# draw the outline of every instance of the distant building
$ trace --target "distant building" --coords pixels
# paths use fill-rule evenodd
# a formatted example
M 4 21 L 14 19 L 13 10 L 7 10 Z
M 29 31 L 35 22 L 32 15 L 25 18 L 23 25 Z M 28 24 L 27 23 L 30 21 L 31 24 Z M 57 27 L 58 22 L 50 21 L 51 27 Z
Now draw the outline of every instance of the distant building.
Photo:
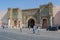
M 23 23 L 24 27 L 29 27 L 31 25 L 36 25 L 42 28 L 47 28 L 49 26 L 56 26 L 60 25 L 60 17 L 59 19 L 60 13 L 60 7 L 55 6 L 51 3 L 47 3 L 49 4 L 42 5 L 41 4 L 39 8 L 34 8 L 30 9 L 22 10 L 18 8 L 8 8 L 7 15 L 6 13 L 7 18 L 5 19 L 10 20 L 10 27 L 15 28 L 19 28 Z M 7 23 L 8 25 L 9 20 Z M 3 19 L 4 19 L 4 18 L 3 17 Z

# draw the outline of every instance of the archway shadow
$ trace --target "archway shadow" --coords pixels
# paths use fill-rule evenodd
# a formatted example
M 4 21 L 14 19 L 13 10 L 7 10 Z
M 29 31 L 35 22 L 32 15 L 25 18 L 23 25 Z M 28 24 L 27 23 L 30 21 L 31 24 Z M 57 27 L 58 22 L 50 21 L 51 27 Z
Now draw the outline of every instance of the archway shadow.
M 31 18 L 31 19 L 28 20 L 28 28 L 31 27 L 29 28 L 33 28 L 35 24 L 35 20 Z

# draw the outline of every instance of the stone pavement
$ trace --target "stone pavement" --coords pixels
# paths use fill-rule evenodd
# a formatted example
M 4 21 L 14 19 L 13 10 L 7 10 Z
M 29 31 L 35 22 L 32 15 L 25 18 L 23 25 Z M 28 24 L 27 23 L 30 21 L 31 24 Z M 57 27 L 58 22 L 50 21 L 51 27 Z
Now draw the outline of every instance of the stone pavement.
M 0 28 L 0 32 L 3 32 L 1 31 L 11 33 L 15 34 L 28 36 L 36 38 L 34 37 L 38 37 L 39 39 L 39 37 L 43 37 L 43 39 L 46 38 L 47 40 L 47 38 L 51 39 L 49 38 L 56 40 L 60 40 L 60 31 L 46 31 L 45 29 L 41 29 L 39 33 L 37 33 L 37 30 L 35 34 L 32 33 L 32 29 L 30 30 L 26 28 L 25 30 L 25 27 L 21 33 L 19 29 L 12 29 L 8 28 L 4 29 L 4 30 Z M 41 39 L 42 38 L 40 38 L 40 39 Z

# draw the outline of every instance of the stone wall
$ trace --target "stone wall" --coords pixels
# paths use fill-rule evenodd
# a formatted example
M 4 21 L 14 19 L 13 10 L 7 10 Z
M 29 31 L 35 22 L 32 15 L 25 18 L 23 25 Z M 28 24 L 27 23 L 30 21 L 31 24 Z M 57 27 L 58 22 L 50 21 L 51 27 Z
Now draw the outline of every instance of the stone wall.
M 55 26 L 60 25 L 60 6 L 54 6 L 53 9 L 53 13 L 54 21 L 54 25 L 57 25 Z

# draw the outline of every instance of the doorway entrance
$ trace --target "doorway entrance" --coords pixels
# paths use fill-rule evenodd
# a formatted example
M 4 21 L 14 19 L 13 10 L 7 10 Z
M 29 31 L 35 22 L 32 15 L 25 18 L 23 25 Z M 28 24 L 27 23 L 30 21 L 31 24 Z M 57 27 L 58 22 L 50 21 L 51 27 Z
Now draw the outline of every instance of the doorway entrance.
M 14 21 L 14 26 L 17 27 L 17 20 Z
M 18 27 L 20 28 L 20 20 L 18 23 Z
M 35 24 L 35 20 L 34 19 L 30 19 L 29 21 L 28 19 L 28 29 L 30 25 L 30 28 L 33 28 Z
M 42 28 L 44 28 L 42 29 L 47 28 L 47 19 L 43 19 Z

